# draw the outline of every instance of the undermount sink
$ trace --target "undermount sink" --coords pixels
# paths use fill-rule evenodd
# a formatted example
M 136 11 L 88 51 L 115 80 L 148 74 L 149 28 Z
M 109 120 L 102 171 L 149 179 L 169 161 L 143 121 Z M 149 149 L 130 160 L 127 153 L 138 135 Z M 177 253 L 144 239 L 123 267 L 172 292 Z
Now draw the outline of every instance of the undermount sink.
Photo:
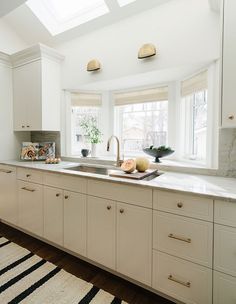
M 104 165 L 104 167 L 85 165 L 78 165 L 78 166 L 67 168 L 65 169 L 68 170 L 76 171 L 80 172 L 84 172 L 96 174 L 103 175 L 109 175 L 110 172 L 114 170 L 119 170 L 118 168 L 114 168 L 106 167 Z
M 65 168 L 65 170 L 70 170 L 78 172 L 92 173 L 95 174 L 108 176 L 113 172 L 114 174 L 114 171 L 120 171 L 121 169 L 116 167 L 108 166 L 100 166 L 86 165 L 80 164 L 82 165 L 77 165 L 79 166 Z M 157 171 L 152 174 L 142 179 L 144 181 L 150 181 L 164 173 L 162 173 Z M 125 176 L 124 177 L 125 179 Z

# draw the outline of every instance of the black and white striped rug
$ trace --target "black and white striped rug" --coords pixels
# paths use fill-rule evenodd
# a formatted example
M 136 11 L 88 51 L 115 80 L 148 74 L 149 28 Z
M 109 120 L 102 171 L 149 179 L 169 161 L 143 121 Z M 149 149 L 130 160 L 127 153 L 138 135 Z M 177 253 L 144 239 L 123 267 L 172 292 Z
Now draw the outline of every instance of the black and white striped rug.
M 29 304 L 100 304 L 128 304 L 119 299 L 89 283 L 61 269 L 49 262 L 32 253 L 26 249 L 21 247 L 5 238 L 0 236 L 0 304 L 5 304 L 9 303 L 14 304 L 20 303 Z

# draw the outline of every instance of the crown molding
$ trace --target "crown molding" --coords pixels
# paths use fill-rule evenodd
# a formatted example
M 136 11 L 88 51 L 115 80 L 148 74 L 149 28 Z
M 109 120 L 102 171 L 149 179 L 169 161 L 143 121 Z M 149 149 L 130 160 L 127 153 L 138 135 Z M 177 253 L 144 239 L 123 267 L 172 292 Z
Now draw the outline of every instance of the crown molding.
M 16 67 L 21 66 L 28 63 L 39 60 L 43 58 L 47 58 L 53 60 L 57 62 L 61 62 L 65 57 L 53 49 L 45 45 L 41 44 L 38 44 L 31 47 L 18 52 L 10 56 L 13 67 Z
M 10 55 L 6 54 L 7 53 L 0 52 L 0 64 L 3 65 L 10 67 L 12 67 L 11 58 L 10 60 Z

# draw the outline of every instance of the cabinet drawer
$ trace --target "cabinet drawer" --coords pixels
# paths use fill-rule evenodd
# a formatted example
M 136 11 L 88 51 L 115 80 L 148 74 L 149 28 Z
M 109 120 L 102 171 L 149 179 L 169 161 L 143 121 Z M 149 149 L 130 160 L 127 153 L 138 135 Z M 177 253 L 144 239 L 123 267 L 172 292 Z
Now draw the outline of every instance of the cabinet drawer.
M 213 291 L 214 289 L 213 298 L 214 298 L 213 303 L 216 304 L 235 304 L 236 302 L 236 278 L 216 271 L 214 271 L 214 286 Z
M 154 190 L 153 205 L 154 209 L 155 209 L 172 213 L 209 221 L 213 221 L 213 200 L 205 198 L 198 196 L 194 196 L 186 194 L 178 193 L 173 193 L 165 191 L 160 191 Z
M 236 227 L 236 203 L 234 202 L 229 202 L 217 200 L 215 202 L 215 209 L 214 222 L 216 223 L 234 227 Z
M 43 180 L 43 173 L 40 171 L 39 171 L 28 169 L 17 168 L 17 178 L 21 180 L 32 182 L 40 184 L 42 184 Z
M 84 178 L 83 178 L 76 176 L 67 176 L 63 174 L 45 173 L 44 172 L 43 181 L 44 184 L 49 186 L 61 188 L 66 190 L 71 191 L 82 193 L 86 193 L 87 185 L 87 180 Z
M 43 186 L 38 184 L 30 183 L 18 180 L 18 189 L 19 211 L 19 226 L 24 229 L 39 236 L 43 236 Z
M 153 245 L 155 249 L 171 254 L 208 267 L 212 267 L 212 257 L 213 235 L 213 223 L 206 222 L 185 217 L 183 217 L 162 212 L 154 211 L 153 220 Z
M 11 174 L 12 172 L 12 174 L 16 172 L 16 167 L 5 165 L 0 165 L 0 173 Z
M 234 228 L 218 225 L 215 224 L 214 229 L 215 240 L 214 245 L 215 243 L 214 250 L 214 269 L 231 275 L 236 276 L 236 228 Z
M 212 270 L 202 266 L 176 258 L 160 252 L 154 251 L 153 254 L 153 288 L 163 293 L 187 304 L 212 304 Z
M 88 194 L 94 196 L 110 199 L 116 201 L 124 202 L 135 205 L 142 206 L 148 208 L 152 208 L 152 189 L 136 186 L 127 185 L 116 183 L 99 181 L 94 179 L 94 180 L 90 179 L 88 182 Z

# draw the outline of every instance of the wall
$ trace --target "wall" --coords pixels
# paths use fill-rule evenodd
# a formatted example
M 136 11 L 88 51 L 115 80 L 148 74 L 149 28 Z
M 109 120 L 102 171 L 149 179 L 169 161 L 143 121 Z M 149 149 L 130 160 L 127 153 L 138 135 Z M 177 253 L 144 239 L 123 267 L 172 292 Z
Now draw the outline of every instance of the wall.
M 129 18 L 63 44 L 56 46 L 57 50 L 66 56 L 66 59 L 63 66 L 63 88 L 70 89 L 78 89 L 80 85 L 97 81 L 109 80 L 122 77 L 151 71 L 164 69 L 210 61 L 219 57 L 220 49 L 219 50 L 220 28 L 219 15 L 210 10 L 207 0 L 174 0 L 167 3 Z M 141 61 L 137 59 L 137 52 L 141 45 L 148 42 L 154 43 L 158 47 L 159 56 L 145 61 Z M 93 58 L 98 58 L 102 64 L 102 70 L 98 73 L 86 73 L 86 63 Z
M 21 50 L 27 47 L 27 44 L 18 36 L 14 30 L 1 19 L 0 20 L 0 51 L 9 54 L 11 54 Z

